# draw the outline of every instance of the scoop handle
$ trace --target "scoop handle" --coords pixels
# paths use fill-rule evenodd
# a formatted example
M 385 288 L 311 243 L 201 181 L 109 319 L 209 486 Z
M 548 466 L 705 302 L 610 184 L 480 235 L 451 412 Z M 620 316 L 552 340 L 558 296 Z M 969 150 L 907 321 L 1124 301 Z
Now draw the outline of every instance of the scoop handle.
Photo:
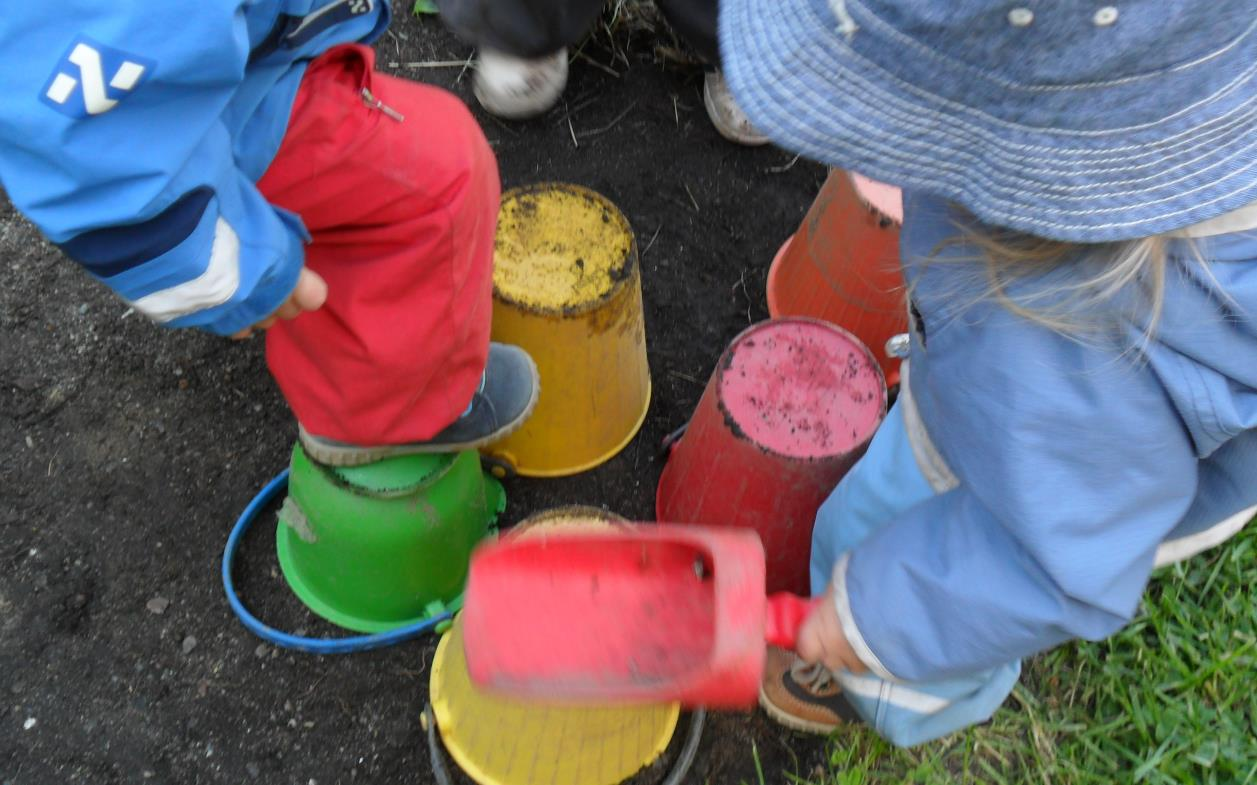
M 769 644 L 793 651 L 796 646 L 798 633 L 803 623 L 810 613 L 820 602 L 822 598 L 804 598 L 793 594 L 782 592 L 767 597 L 765 621 L 765 641 Z

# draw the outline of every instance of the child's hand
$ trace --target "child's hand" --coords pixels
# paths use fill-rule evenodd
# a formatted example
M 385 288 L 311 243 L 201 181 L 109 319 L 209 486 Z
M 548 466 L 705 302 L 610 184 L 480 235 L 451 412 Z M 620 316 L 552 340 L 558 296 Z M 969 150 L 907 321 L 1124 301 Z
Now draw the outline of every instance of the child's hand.
M 303 266 L 295 286 L 288 299 L 271 315 L 259 322 L 232 335 L 233 340 L 249 339 L 255 330 L 265 330 L 272 326 L 277 319 L 292 319 L 304 312 L 317 310 L 323 305 L 327 297 L 327 284 L 318 274 Z
M 859 659 L 845 637 L 835 606 L 833 589 L 829 589 L 804 622 L 798 634 L 796 650 L 800 657 L 807 662 L 822 663 L 831 670 L 844 670 L 854 673 L 864 672 L 867 668 Z

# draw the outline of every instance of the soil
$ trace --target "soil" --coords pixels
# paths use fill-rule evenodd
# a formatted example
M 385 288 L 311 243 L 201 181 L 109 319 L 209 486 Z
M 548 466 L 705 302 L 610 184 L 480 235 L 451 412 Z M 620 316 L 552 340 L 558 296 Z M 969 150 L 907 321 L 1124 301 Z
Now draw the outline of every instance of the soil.
M 0 446 L 0 784 L 61 783 L 433 783 L 421 718 L 434 642 L 430 637 L 375 653 L 323 658 L 274 648 L 251 636 L 231 614 L 218 580 L 221 553 L 230 525 L 257 490 L 286 465 L 296 428 L 264 365 L 259 341 L 239 343 L 188 331 L 164 331 L 148 324 L 67 260 L 0 198 Z M 651 520 L 663 437 L 687 421 L 724 346 L 747 325 L 767 317 L 763 282 L 777 246 L 794 230 L 823 181 L 824 171 L 775 148 L 744 149 L 726 142 L 710 127 L 702 107 L 702 69 L 660 59 L 657 36 L 640 31 L 589 42 L 573 66 L 565 101 L 539 121 L 507 125 L 476 111 L 499 156 L 505 187 L 552 179 L 581 184 L 605 194 L 626 213 L 639 241 L 654 395 L 646 425 L 622 454 L 596 470 L 563 480 L 508 480 L 507 525 L 541 509 L 575 503 L 599 505 L 633 519 Z M 758 783 L 756 757 L 768 783 L 786 782 L 786 773 L 808 776 L 824 758 L 820 742 L 789 733 L 757 713 L 714 715 L 687 783 Z M 393 64 L 466 59 L 469 52 L 433 19 L 416 20 L 399 4 L 392 31 L 378 43 L 381 68 L 452 89 L 473 106 L 469 74 L 459 67 L 416 68 Z M 270 517 L 246 541 L 236 574 L 244 601 L 275 627 L 315 634 L 338 634 L 295 601 L 278 573 Z

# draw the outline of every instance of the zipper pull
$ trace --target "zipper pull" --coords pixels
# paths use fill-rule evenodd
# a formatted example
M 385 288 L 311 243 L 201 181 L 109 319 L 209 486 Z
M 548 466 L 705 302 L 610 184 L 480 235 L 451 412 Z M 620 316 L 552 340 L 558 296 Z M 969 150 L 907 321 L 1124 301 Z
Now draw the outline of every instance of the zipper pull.
M 404 121 L 404 116 L 394 109 L 384 104 L 372 94 L 370 90 L 365 86 L 361 88 L 361 95 L 364 102 L 370 108 L 377 109 L 392 119 L 400 123 Z

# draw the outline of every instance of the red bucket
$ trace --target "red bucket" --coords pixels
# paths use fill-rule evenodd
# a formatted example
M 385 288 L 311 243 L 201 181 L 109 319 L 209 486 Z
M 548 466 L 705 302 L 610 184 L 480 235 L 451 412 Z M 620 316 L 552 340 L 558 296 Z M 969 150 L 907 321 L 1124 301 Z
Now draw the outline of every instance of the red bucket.
M 887 408 L 887 393 L 883 373 L 869 350 L 848 331 L 815 319 L 794 317 L 761 322 L 740 333 L 723 353 L 682 439 L 674 446 L 657 488 L 656 517 L 663 522 L 741 526 L 758 532 L 767 554 L 767 592 L 809 593 L 808 569 L 812 529 L 817 509 L 867 447 Z
M 902 198 L 897 188 L 833 169 L 797 232 L 781 247 L 771 265 L 767 280 L 768 309 L 771 316 L 809 316 L 831 322 L 850 331 L 874 351 L 889 385 L 898 384 L 900 361 L 884 352 L 889 338 L 907 331 L 904 287 L 899 261 L 898 226 L 902 221 Z

